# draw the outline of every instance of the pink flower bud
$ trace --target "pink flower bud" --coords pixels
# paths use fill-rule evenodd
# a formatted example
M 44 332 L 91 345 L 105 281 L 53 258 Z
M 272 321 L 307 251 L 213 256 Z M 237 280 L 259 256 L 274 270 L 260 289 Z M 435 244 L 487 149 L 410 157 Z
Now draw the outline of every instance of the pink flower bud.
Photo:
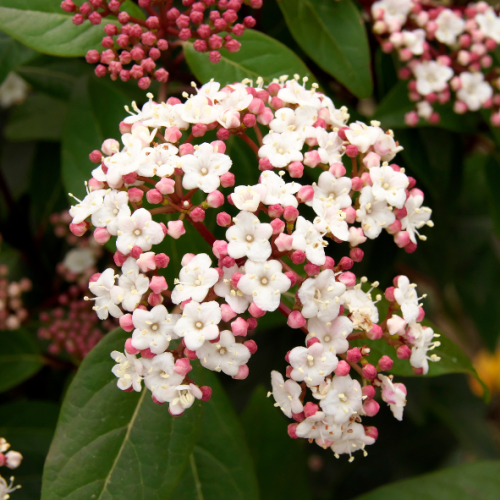
M 367 185 L 371 186 L 372 184 L 372 182 L 370 174 L 368 172 L 364 172 L 361 176 L 362 182 L 363 180 L 363 185 Z
M 363 410 L 366 415 L 370 417 L 375 416 L 378 412 L 380 408 L 380 406 L 378 402 L 373 399 L 367 399 L 363 404 Z
M 288 271 L 284 273 L 289 279 L 291 283 L 291 287 L 292 287 L 296 284 L 297 280 L 297 275 L 293 272 Z
M 179 155 L 182 156 L 190 154 L 193 154 L 195 150 L 194 149 L 193 145 L 189 143 L 184 143 L 186 144 L 182 144 L 179 148 Z
M 84 221 L 82 222 L 77 224 L 71 223 L 69 226 L 70 231 L 76 236 L 79 237 L 83 236 L 83 235 L 86 231 L 88 227 L 88 224 Z
M 330 164 L 329 172 L 337 178 L 339 178 L 346 175 L 346 170 L 343 164 L 338 162 Z
M 356 210 L 351 206 L 347 207 L 342 210 L 346 215 L 345 221 L 349 224 L 353 224 L 355 222 L 356 218 Z M 352 228 L 352 229 L 360 230 L 356 232 L 363 234 L 361 228 Z
M 154 257 L 156 265 L 159 268 L 166 268 L 168 265 L 170 259 L 166 254 L 162 253 L 158 254 Z
M 347 361 L 353 363 L 358 363 L 361 358 L 362 357 L 360 349 L 357 347 L 355 347 L 347 351 Z
M 300 250 L 297 250 L 292 253 L 291 258 L 292 262 L 297 265 L 300 264 L 302 264 L 305 260 L 306 255 L 305 254 L 304 252 Z
M 383 331 L 381 327 L 377 324 L 373 324 L 372 328 L 370 331 L 366 332 L 367 337 L 371 340 L 376 340 L 382 338 L 383 334 Z
M 121 267 L 127 259 L 128 257 L 129 256 L 125 255 L 118 251 L 116 251 L 113 256 L 113 259 L 116 266 Z
M 237 374 L 232 378 L 239 380 L 243 380 L 247 378 L 249 374 L 249 370 L 248 365 L 245 364 L 240 366 Z
M 299 214 L 299 213 L 298 209 L 292 206 L 286 206 L 284 210 L 283 215 L 284 219 L 288 222 L 294 222 L 297 218 Z
M 316 167 L 320 162 L 321 164 L 321 159 L 317 150 L 311 150 L 313 151 L 306 152 L 304 156 L 304 164 L 312 168 Z
M 142 249 L 141 252 L 138 256 L 136 263 L 143 272 L 147 272 L 150 270 L 155 270 L 156 268 L 155 256 L 154 252 L 150 252 L 142 253 Z
M 104 183 L 97 180 L 98 179 L 92 178 L 91 178 L 88 183 L 90 191 L 94 191 L 100 189 L 101 189 L 104 187 Z
M 274 119 L 274 115 L 271 109 L 266 107 L 263 112 L 258 115 L 257 118 L 258 123 L 259 123 L 265 126 L 269 125 L 270 122 Z
M 352 190 L 357 191 L 361 191 L 364 185 L 363 180 L 359 177 L 356 177 L 352 178 Z
M 286 369 L 286 376 L 287 378 L 291 378 L 291 372 L 293 371 L 293 367 L 291 366 L 287 366 Z
M 71 13 L 69 12 L 73 12 L 76 10 L 76 6 L 72 0 L 63 0 L 61 3 L 61 8 L 66 12 Z
M 171 142 L 169 143 L 174 143 L 178 142 L 182 135 L 182 133 L 179 129 L 178 127 L 173 126 L 173 127 L 166 128 L 164 137 L 166 141 Z M 161 82 L 162 80 L 158 78 L 158 74 L 157 76 L 157 80 Z
M 195 351 L 192 351 L 186 348 L 185 348 L 183 352 L 186 357 L 190 360 L 194 360 L 197 359 L 197 356 Z
M 337 277 L 337 280 L 342 283 L 348 288 L 353 287 L 356 285 L 356 277 L 354 273 L 350 272 L 344 272 Z
M 134 328 L 134 326 L 131 314 L 125 314 L 119 318 L 119 323 L 121 328 L 127 332 L 131 332 Z M 129 351 L 131 350 L 127 348 L 127 342 L 125 346 L 127 350 L 127 351 L 131 353 L 132 354 L 136 354 Z
M 364 251 L 359 248 L 352 248 L 350 251 L 350 255 L 351 259 L 355 262 L 361 262 L 364 256 Z
M 234 312 L 228 304 L 222 304 L 221 307 L 222 321 L 227 322 L 228 322 L 232 319 L 238 315 Z
M 253 301 L 248 310 L 251 315 L 255 318 L 258 318 L 263 316 L 267 313 L 266 312 L 262 310 L 261 310 Z
M 212 388 L 208 386 L 204 386 L 200 387 L 202 394 L 201 400 L 204 401 L 209 401 L 211 397 L 212 393 Z
M 155 356 L 155 354 L 151 352 L 151 351 L 148 347 L 147 349 L 141 350 L 141 356 L 148 359 L 153 359 Z
M 408 232 L 406 231 L 401 231 L 395 235 L 394 236 L 394 241 L 399 248 L 403 248 L 404 247 L 410 243 L 410 236 Z
M 260 171 L 273 170 L 274 167 L 273 166 L 270 161 L 267 157 L 263 158 L 260 158 L 259 161 L 259 167 L 258 167 Z
M 334 373 L 335 373 L 336 376 L 345 376 L 349 374 L 350 370 L 350 366 L 346 361 L 342 360 L 340 360 Z
M 141 189 L 135 188 L 130 188 L 128 191 L 129 198 L 130 202 L 137 203 L 141 202 L 143 197 L 144 193 Z
M 122 178 L 125 184 L 129 185 L 135 183 L 137 179 L 137 173 L 135 172 L 133 172 L 122 176 Z
M 395 287 L 389 287 L 385 290 L 384 294 L 386 299 L 390 302 L 394 302 L 395 300 L 394 293 Z
M 161 192 L 159 190 L 155 189 L 150 189 L 150 190 L 146 192 L 146 197 L 147 201 L 151 204 L 160 204 L 163 200 L 163 196 Z
M 403 359 L 405 360 L 410 358 L 411 356 L 411 350 L 408 346 L 404 345 L 400 345 L 396 350 L 396 354 L 398 358 L 399 359 Z
M 311 402 L 309 402 L 304 405 L 304 413 L 306 417 L 306 418 L 315 415 L 319 410 L 319 406 Z
M 291 177 L 294 178 L 301 178 L 303 175 L 304 170 L 304 166 L 301 162 L 297 161 L 293 162 L 288 165 L 288 171 Z
M 305 185 L 300 188 L 296 196 L 299 201 L 299 202 L 304 203 L 312 200 L 314 195 L 314 190 L 312 186 L 310 185 Z
M 282 216 L 284 211 L 283 207 L 278 204 L 274 204 L 276 205 L 270 205 L 268 208 L 268 213 L 269 217 L 274 218 L 278 218 Z
M 275 244 L 279 252 L 284 252 L 288 251 L 292 249 L 293 238 L 292 236 L 287 234 L 282 233 L 275 239 Z M 280 219 L 276 219 L 271 222 L 274 222 Z
M 358 147 L 352 144 L 348 144 L 350 145 L 347 145 L 345 153 L 346 153 L 346 155 L 352 158 L 356 157 L 359 153 Z
M 320 266 L 315 265 L 311 263 L 307 263 L 304 267 L 304 269 L 307 275 L 310 276 L 315 276 L 319 274 L 321 269 L 320 270 Z
M 417 317 L 417 322 L 422 322 L 425 317 L 425 312 L 422 306 L 420 306 L 419 309 L 419 313 Z
M 388 371 L 392 369 L 393 365 L 393 361 L 389 356 L 385 355 L 380 358 L 380 359 L 378 363 L 378 367 L 380 371 Z
M 192 369 L 189 359 L 185 358 L 181 358 L 176 361 L 173 370 L 176 373 L 183 376 L 187 375 Z
M 91 162 L 98 164 L 101 163 L 102 159 L 102 153 L 98 150 L 94 150 L 89 154 L 89 158 Z
M 377 369 L 372 364 L 368 363 L 367 362 L 362 369 L 362 376 L 367 379 L 372 380 L 377 376 Z
M 232 257 L 228 256 L 227 256 L 222 259 L 221 258 L 221 263 L 220 263 L 222 267 L 230 268 L 234 266 L 235 265 L 235 261 Z
M 221 185 L 221 186 L 225 188 L 234 186 L 235 182 L 235 177 L 233 173 L 227 172 L 220 177 Z
M 300 311 L 295 310 L 290 313 L 288 317 L 287 322 L 288 326 L 294 329 L 298 329 L 304 327 L 306 324 L 306 320 L 300 312 Z
M 247 334 L 248 328 L 248 324 L 243 318 L 239 317 L 237 319 L 232 322 L 231 323 L 231 329 L 234 336 L 246 336 Z
M 213 208 L 217 208 L 223 205 L 224 203 L 224 196 L 220 191 L 216 190 L 212 192 L 207 196 L 206 201 L 209 207 Z
M 248 349 L 252 355 L 257 351 L 258 347 L 255 341 L 253 340 L 248 340 L 243 343 Z
M 308 348 L 312 346 L 312 345 L 316 343 L 320 343 L 320 340 L 316 337 L 311 337 L 306 341 L 306 345 Z
M 153 276 L 151 279 L 149 287 L 155 294 L 159 294 L 164 291 L 168 289 L 168 285 L 165 278 L 162 276 Z
M 296 432 L 296 431 L 298 424 L 299 423 L 293 423 L 288 425 L 287 430 L 289 437 L 293 439 L 298 439 L 299 437 Z
M 232 221 L 231 222 L 231 217 L 228 213 L 224 212 L 222 212 L 217 214 L 216 219 L 217 224 L 222 227 L 228 227 L 231 225 Z
M 152 306 L 153 307 L 159 305 L 163 303 L 163 296 L 160 294 L 151 293 L 148 297 L 148 304 Z
M 96 228 L 94 231 L 94 238 L 96 242 L 100 245 L 104 245 L 109 240 L 111 236 L 107 230 L 106 228 Z
M 362 394 L 364 397 L 365 395 L 367 399 L 372 399 L 375 397 L 376 393 L 375 387 L 371 385 L 367 385 L 362 388 Z
M 212 250 L 214 254 L 217 258 L 222 258 L 228 255 L 227 250 L 228 243 L 224 240 L 216 240 L 213 244 Z
M 254 97 L 248 107 L 249 112 L 254 114 L 257 115 L 263 112 L 265 108 L 265 105 L 261 98 Z
M 192 133 L 194 137 L 203 137 L 207 131 L 208 130 L 206 125 L 201 123 L 198 123 L 192 127 Z
M 404 120 L 405 122 L 409 127 L 413 127 L 417 125 L 419 121 L 419 117 L 416 111 L 411 111 L 407 113 L 406 112 Z
M 186 233 L 186 231 L 182 220 L 179 220 L 175 221 L 170 221 L 167 223 L 168 227 L 168 233 L 171 237 L 175 239 L 179 239 L 182 235 Z
M 158 191 L 161 195 L 165 195 L 174 193 L 175 191 L 175 181 L 169 178 L 162 178 L 155 186 Z
M 401 229 L 402 225 L 400 220 L 395 220 L 392 224 L 387 227 L 387 232 L 392 235 L 395 235 L 401 231 Z

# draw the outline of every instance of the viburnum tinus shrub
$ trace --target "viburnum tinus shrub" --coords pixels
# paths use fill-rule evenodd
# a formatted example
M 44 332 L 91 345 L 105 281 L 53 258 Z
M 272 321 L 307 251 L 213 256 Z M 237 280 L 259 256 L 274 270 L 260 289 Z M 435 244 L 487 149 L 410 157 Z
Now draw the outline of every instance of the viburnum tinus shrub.
M 423 226 L 432 226 L 431 210 L 423 205 L 424 194 L 393 160 L 402 147 L 378 122 L 349 124 L 347 108 L 336 109 L 331 99 L 297 76 L 291 80 L 284 76 L 265 87 L 261 79 L 222 86 L 212 80 L 181 101 L 171 96 L 166 102 L 149 101 L 121 122 L 122 144 L 111 138 L 89 156 L 97 165 L 88 184 L 88 195 L 71 208 L 71 231 L 78 237 L 94 226 L 94 240 L 103 245 L 116 236 L 114 260 L 121 272 L 110 268 L 91 277 L 89 286 L 98 318 L 118 317 L 121 327 L 130 334 L 122 352 L 111 352 L 119 390 L 140 391 L 144 382 L 156 404 L 167 404 L 170 415 L 181 416 L 198 399 L 209 400 L 212 390 L 190 378 L 191 362 L 197 358 L 203 367 L 240 380 L 249 376 L 248 360 L 258 355 L 256 342 L 249 338 L 264 315 L 283 314 L 289 327 L 303 331 L 304 342 L 283 353 L 288 364 L 286 373 L 271 372 L 272 395 L 281 411 L 292 420 L 287 430 L 291 438 L 306 438 L 335 453 L 348 455 L 376 441 L 378 431 L 367 419 L 378 413 L 377 392 L 401 421 L 408 391 L 389 374 L 395 358 L 407 360 L 415 374 L 427 374 L 429 361 L 440 361 L 431 351 L 439 344 L 432 329 L 421 324 L 425 314 L 415 287 L 406 276 L 395 276 L 394 285 L 384 290 L 389 312 L 382 317 L 377 306 L 383 301 L 376 282 L 368 284 L 366 277 L 355 275 L 354 266 L 363 259 L 362 243 L 388 232 L 396 245 L 408 252 L 416 251 Z M 234 134 L 255 152 L 252 184 L 240 184 L 239 158 L 227 155 L 226 142 Z M 155 249 L 166 239 L 184 255 L 176 280 L 168 283 L 161 270 L 169 265 L 170 256 Z M 188 225 L 199 233 L 211 247 L 211 255 L 182 243 Z M 391 345 L 393 352 L 370 364 L 365 338 Z M 224 239 L 217 239 L 204 222 L 210 209 L 216 211 L 216 223 L 225 230 Z M 317 183 L 303 182 L 306 167 L 316 173 Z M 193 140 L 201 141 L 210 130 L 218 139 L 194 145 Z M 334 261 L 331 249 L 341 258 Z

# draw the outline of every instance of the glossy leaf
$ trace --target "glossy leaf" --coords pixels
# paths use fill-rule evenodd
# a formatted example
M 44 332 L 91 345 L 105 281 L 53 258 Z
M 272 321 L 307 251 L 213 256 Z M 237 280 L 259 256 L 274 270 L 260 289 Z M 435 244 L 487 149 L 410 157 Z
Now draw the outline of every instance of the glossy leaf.
M 498 496 L 500 465 L 500 461 L 493 461 L 489 462 L 477 462 L 443 470 L 385 486 L 357 498 L 356 500 L 401 500 L 419 500 L 423 498 L 430 500 L 496 500 Z
M 257 386 L 241 416 L 250 449 L 255 465 L 261 493 L 261 500 L 273 500 L 277 498 L 286 498 L 290 500 L 306 500 L 312 498 L 306 475 L 307 469 L 307 460 L 300 440 L 291 440 L 287 432 L 287 425 L 292 422 L 282 415 L 281 411 L 273 405 L 275 399 L 266 397 L 266 389 L 262 386 Z
M 219 63 L 214 64 L 209 61 L 208 53 L 200 53 L 195 51 L 191 42 L 184 42 L 184 49 L 187 62 L 192 72 L 200 82 L 205 83 L 214 78 L 223 85 L 240 81 L 247 77 L 255 81 L 259 76 L 263 77 L 266 83 L 285 74 L 292 75 L 296 73 L 302 76 L 312 77 L 310 71 L 294 52 L 278 41 L 263 33 L 252 30 L 246 30 L 244 34 L 238 38 L 242 45 L 238 52 L 230 53 L 226 49 L 221 50 L 222 57 Z
M 17 68 L 17 66 L 36 56 L 36 52 L 18 42 L 5 33 L 0 32 L 0 86 L 10 72 Z
M 45 466 L 42 499 L 64 498 L 70 500 L 95 498 L 104 500 L 145 498 L 156 500 L 167 498 L 179 479 L 188 461 L 198 434 L 202 411 L 202 403 L 198 402 L 180 418 L 174 418 L 169 415 L 167 407 L 154 404 L 149 391 L 145 389 L 140 393 L 126 393 L 116 388 L 116 379 L 111 372 L 113 362 L 109 354 L 114 350 L 122 350 L 128 334 L 118 328 L 107 335 L 85 359 L 67 392 L 62 408 L 55 436 Z
M 93 25 L 89 22 L 85 22 L 81 25 L 75 26 L 72 21 L 73 14 L 62 11 L 59 0 L 0 0 L 0 29 L 25 45 L 43 53 L 67 57 L 83 56 L 91 49 L 103 49 L 100 43 L 104 35 L 102 25 Z M 109 21 L 118 24 L 116 20 Z
M 212 396 L 209 402 L 204 405 L 203 421 L 199 437 L 186 469 L 175 490 L 169 498 L 173 500 L 255 500 L 259 498 L 258 486 L 251 457 L 240 422 L 216 375 L 212 372 L 204 372 L 204 383 L 213 388 Z
M 351 0 L 342 0 L 341 2 L 317 0 L 280 0 L 278 4 L 282 11 L 288 27 L 296 41 L 309 57 L 317 63 L 320 67 L 338 80 L 359 98 L 369 97 L 372 93 L 373 89 L 372 77 L 370 71 L 370 55 L 366 31 L 361 18 L 361 13 Z
M 41 369 L 44 363 L 37 344 L 30 333 L 26 330 L 21 329 L 13 331 L 4 331 L 0 332 L 0 342 L 2 346 L 0 353 L 0 393 L 14 387 L 32 376 Z
M 500 184 L 500 164 L 496 156 L 492 156 L 485 165 L 485 170 L 487 181 L 487 192 L 490 208 L 490 215 L 493 220 L 496 235 L 500 238 L 500 202 L 497 191 Z

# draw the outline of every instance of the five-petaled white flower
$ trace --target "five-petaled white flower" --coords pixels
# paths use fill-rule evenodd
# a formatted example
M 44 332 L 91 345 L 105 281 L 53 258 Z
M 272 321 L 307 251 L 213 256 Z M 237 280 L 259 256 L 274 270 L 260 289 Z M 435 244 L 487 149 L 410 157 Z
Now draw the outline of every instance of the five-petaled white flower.
M 301 151 L 304 141 L 299 132 L 285 132 L 281 134 L 272 132 L 263 138 L 263 146 L 259 149 L 258 154 L 260 158 L 268 158 L 273 167 L 278 168 L 283 168 L 295 161 L 303 161 L 303 155 Z
M 378 310 L 369 293 L 364 292 L 361 288 L 354 288 L 346 291 L 342 296 L 342 301 L 347 307 L 351 316 L 351 320 L 355 329 L 361 329 L 368 331 L 372 329 L 374 323 L 378 323 L 379 317 Z
M 335 423 L 340 424 L 347 422 L 350 418 L 361 410 L 362 406 L 362 391 L 359 382 L 348 375 L 344 376 L 333 376 L 330 389 L 325 398 L 320 401 L 320 406 L 326 415 L 332 416 Z
M 175 362 L 173 355 L 169 352 L 164 352 L 151 359 L 145 358 L 140 359 L 142 366 L 142 372 L 144 379 L 144 383 L 157 401 L 161 403 L 166 402 L 169 395 L 168 391 L 171 387 L 175 387 L 182 383 L 184 376 L 174 372 Z
M 199 387 L 191 383 L 188 385 L 180 385 L 176 387 L 170 387 L 165 392 L 165 400 L 169 402 L 169 412 L 175 416 L 181 415 L 185 410 L 191 407 L 196 399 L 201 399 L 203 395 Z
M 349 348 L 349 343 L 347 338 L 353 329 L 353 324 L 351 320 L 345 316 L 340 316 L 331 321 L 322 321 L 318 318 L 311 318 L 308 322 L 308 333 L 306 340 L 313 338 L 318 338 L 323 346 L 332 353 L 337 354 L 345 353 Z
M 387 402 L 395 418 L 401 421 L 403 417 L 403 412 L 406 401 L 407 390 L 403 383 L 392 383 L 392 376 L 388 377 L 379 373 L 378 377 L 381 382 L 381 395 L 384 402 Z
M 276 371 L 271 371 L 272 395 L 276 402 L 275 406 L 279 407 L 287 417 L 291 418 L 292 414 L 300 414 L 303 410 L 303 403 L 299 400 L 302 390 L 299 384 L 292 380 L 288 379 L 285 381 L 280 373 Z
M 419 234 L 418 229 L 422 228 L 425 225 L 429 225 L 432 227 L 433 223 L 430 219 L 432 212 L 431 208 L 421 206 L 424 200 L 423 196 L 419 195 L 413 195 L 411 194 L 406 201 L 405 206 L 407 212 L 407 216 L 401 219 L 401 228 L 409 233 L 410 239 L 413 243 L 417 243 L 416 237 L 425 238 Z
M 374 438 L 366 434 L 363 425 L 356 422 L 352 422 L 347 425 L 342 427 L 342 434 L 339 439 L 337 439 L 331 447 L 332 451 L 337 455 L 342 454 L 350 454 L 362 448 L 366 457 L 367 452 L 364 449 L 366 445 L 370 445 L 376 442 Z
M 260 203 L 264 201 L 266 196 L 267 190 L 266 186 L 262 184 L 258 184 L 253 186 L 237 186 L 231 196 L 231 200 L 238 209 L 250 212 L 256 212 Z
M 76 197 L 75 199 L 79 202 L 70 208 L 69 212 L 73 220 L 73 224 L 78 224 L 84 221 L 86 218 L 100 210 L 103 205 L 104 197 L 107 190 L 101 189 L 99 190 L 92 191 L 86 195 L 84 199 L 80 201 Z
M 453 77 L 453 70 L 449 67 L 434 61 L 424 61 L 415 66 L 413 70 L 417 81 L 416 88 L 418 93 L 425 96 L 433 92 L 441 92 L 447 88 L 447 82 Z
M 400 305 L 404 320 L 408 323 L 415 323 L 419 314 L 418 296 L 416 290 L 416 285 L 410 283 L 409 279 L 405 276 L 402 275 L 398 277 L 397 286 L 394 290 L 394 296 L 398 304 Z
M 116 318 L 120 318 L 123 314 L 118 305 L 121 301 L 123 299 L 124 293 L 123 289 L 118 286 L 114 285 L 115 279 L 114 270 L 110 268 L 105 270 L 95 282 L 89 282 L 89 290 L 97 297 L 89 300 L 95 300 L 95 305 L 93 308 L 96 312 L 99 319 L 104 320 L 108 318 L 108 314 Z
M 119 278 L 119 285 L 122 291 L 121 300 L 123 308 L 128 311 L 133 311 L 141 301 L 143 294 L 149 289 L 149 279 L 143 274 L 141 274 L 135 259 L 129 257 L 121 268 L 123 273 Z
M 314 194 L 313 200 L 306 202 L 307 205 L 312 206 L 317 213 L 319 208 L 325 204 L 325 203 L 330 202 L 339 206 L 339 208 L 345 208 L 351 206 L 352 200 L 350 196 L 350 192 L 352 187 L 352 180 L 348 177 L 343 177 L 337 178 L 329 172 L 323 172 L 319 177 L 317 184 L 313 184 Z
M 380 167 L 374 167 L 370 168 L 370 177 L 372 181 L 372 195 L 376 201 L 381 201 L 385 200 L 389 204 L 398 208 L 403 208 L 406 200 L 406 194 L 405 190 L 409 183 L 408 178 L 403 172 L 396 172 L 391 166 L 384 166 Z
M 362 190 L 359 199 L 360 207 L 356 212 L 356 220 L 361 223 L 361 226 L 366 237 L 373 239 L 379 236 L 383 228 L 389 227 L 395 220 L 395 216 L 385 200 L 379 201 L 375 199 L 372 188 L 371 186 L 365 186 Z
M 464 31 L 465 25 L 465 21 L 458 15 L 449 9 L 444 9 L 439 14 L 435 20 L 437 27 L 435 34 L 436 39 L 440 42 L 451 46 L 455 44 L 459 35 Z
M 492 87 L 488 82 L 484 81 L 484 75 L 481 71 L 474 73 L 464 72 L 460 74 L 461 87 L 457 93 L 457 97 L 466 104 L 470 111 L 476 111 L 492 97 L 493 91 Z
M 96 227 L 105 227 L 110 234 L 116 236 L 118 231 L 117 224 L 118 217 L 123 216 L 130 216 L 131 214 L 130 208 L 128 204 L 129 199 L 127 191 L 122 191 L 110 190 L 104 197 L 102 206 L 94 213 L 93 213 L 91 218 L 92 224 Z
M 300 422 L 296 429 L 296 433 L 298 437 L 310 439 L 314 439 L 317 445 L 325 448 L 332 445 L 342 434 L 341 426 L 336 424 L 331 416 L 327 416 L 324 412 L 320 411 L 315 411 L 317 412 Z
M 141 362 L 137 359 L 135 355 L 125 354 L 118 351 L 114 351 L 110 354 L 112 358 L 117 364 L 112 367 L 112 373 L 118 378 L 117 383 L 118 388 L 126 391 L 132 389 L 137 392 L 141 392 L 141 381 L 142 367 Z
M 164 233 L 162 227 L 156 222 L 152 220 L 151 213 L 143 207 L 134 212 L 131 216 L 127 215 L 122 215 L 117 218 L 117 233 L 118 237 L 116 243 L 117 249 L 122 253 L 126 255 L 130 253 L 134 246 L 139 246 L 143 251 L 147 251 L 151 249 L 153 245 L 159 244 L 164 238 Z
M 295 250 L 300 250 L 305 252 L 307 259 L 312 263 L 320 266 L 324 264 L 326 259 L 325 251 L 324 247 L 329 244 L 323 239 L 323 234 L 318 231 L 311 222 L 300 215 L 297 219 L 295 229 L 292 235 L 292 248 Z
M 244 272 L 244 269 L 240 269 L 236 264 L 231 267 L 223 267 L 224 273 L 222 279 L 214 285 L 214 292 L 220 297 L 222 297 L 235 313 L 240 314 L 244 313 L 248 308 L 249 305 L 252 301 L 252 296 L 244 294 L 240 289 L 232 287 L 231 280 L 234 273 Z
M 261 176 L 260 183 L 266 187 L 267 189 L 264 199 L 261 201 L 266 205 L 272 205 L 279 204 L 283 207 L 289 206 L 298 207 L 298 199 L 294 196 L 300 189 L 302 185 L 294 181 L 290 183 L 285 183 L 281 176 L 278 175 L 271 171 L 265 171 Z
M 428 373 L 429 367 L 428 361 L 439 361 L 440 357 L 435 354 L 428 356 L 427 354 L 429 350 L 431 350 L 440 345 L 440 341 L 433 341 L 435 334 L 432 328 L 428 327 L 423 327 L 417 323 L 409 324 L 406 334 L 407 339 L 412 345 L 412 353 L 410 359 L 411 366 L 418 369 L 422 369 L 424 375 Z
M 309 348 L 298 346 L 291 350 L 289 354 L 289 360 L 290 364 L 293 368 L 290 375 L 293 380 L 298 381 L 305 381 L 307 385 L 314 386 L 318 385 L 324 381 L 325 377 L 331 374 L 336 368 L 338 364 L 338 360 L 336 356 L 328 350 L 327 351 L 321 343 L 314 343 Z

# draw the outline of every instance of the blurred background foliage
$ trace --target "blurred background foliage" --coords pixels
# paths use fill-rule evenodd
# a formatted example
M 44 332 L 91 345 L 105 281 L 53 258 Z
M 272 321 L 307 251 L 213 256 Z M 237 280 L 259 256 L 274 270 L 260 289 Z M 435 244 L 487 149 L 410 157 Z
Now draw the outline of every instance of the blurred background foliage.
M 286 46 L 298 55 L 336 105 L 348 105 L 352 119 L 380 119 L 383 127 L 393 127 L 396 138 L 405 148 L 396 160 L 416 179 L 426 195 L 426 204 L 432 208 L 435 227 L 414 254 L 406 254 L 391 242 L 389 234 L 365 245 L 365 259 L 357 267 L 358 272 L 389 287 L 392 277 L 403 272 L 428 296 L 425 302 L 427 316 L 474 360 L 476 368 L 491 392 L 491 400 L 484 402 L 480 385 L 462 374 L 401 379 L 409 390 L 404 422 L 397 422 L 387 408 L 382 408 L 375 422 L 380 436 L 367 458 L 358 458 L 352 464 L 312 445 L 288 439 L 285 419 L 266 398 L 271 369 L 285 370 L 284 352 L 301 340 L 301 334 L 289 329 L 280 317 L 263 321 L 255 337 L 260 349 L 250 362 L 251 376 L 243 382 L 220 378 L 240 419 L 253 460 L 262 499 L 347 500 L 387 484 L 451 466 L 500 458 L 500 356 L 497 345 L 500 332 L 500 195 L 500 134 L 487 126 L 488 121 L 478 113 L 460 116 L 445 112 L 439 125 L 407 129 L 403 118 L 408 109 L 406 89 L 396 78 L 397 62 L 383 53 L 370 38 L 366 67 L 372 70 L 374 91 L 349 91 L 321 57 L 312 58 L 308 43 L 296 44 L 302 33 L 290 33 L 294 15 L 275 0 L 266 0 L 262 11 L 257 11 L 258 29 Z M 49 215 L 68 209 L 68 189 L 82 195 L 82 183 L 92 169 L 87 155 L 108 137 L 120 138 L 117 125 L 124 115 L 123 106 L 135 99 L 140 106 L 146 96 L 134 84 L 98 79 L 82 58 L 65 58 L 37 53 L 0 31 L 0 84 L 13 70 L 30 86 L 25 102 L 0 110 L 0 232 L 2 236 L 0 263 L 9 266 L 9 281 L 30 277 L 34 287 L 23 299 L 30 314 L 23 330 L 0 332 L 0 434 L 26 456 L 15 477 L 24 487 L 12 496 L 18 500 L 39 498 L 43 465 L 55 428 L 61 402 L 77 368 L 77 360 L 48 351 L 47 342 L 38 338 L 39 314 L 65 287 L 54 271 L 69 249 L 64 240 L 55 236 Z M 192 79 L 190 66 L 182 62 L 179 81 L 171 82 L 170 93 L 181 93 Z M 231 143 L 229 154 L 238 154 L 242 170 L 255 168 L 245 145 Z M 186 58 L 196 76 L 202 78 L 207 66 L 197 65 L 197 54 L 186 48 Z M 213 65 L 214 77 L 225 69 Z M 457 469 L 457 477 L 468 476 Z M 386 499 L 392 491 L 382 491 Z M 480 470 L 488 472 L 488 463 Z

